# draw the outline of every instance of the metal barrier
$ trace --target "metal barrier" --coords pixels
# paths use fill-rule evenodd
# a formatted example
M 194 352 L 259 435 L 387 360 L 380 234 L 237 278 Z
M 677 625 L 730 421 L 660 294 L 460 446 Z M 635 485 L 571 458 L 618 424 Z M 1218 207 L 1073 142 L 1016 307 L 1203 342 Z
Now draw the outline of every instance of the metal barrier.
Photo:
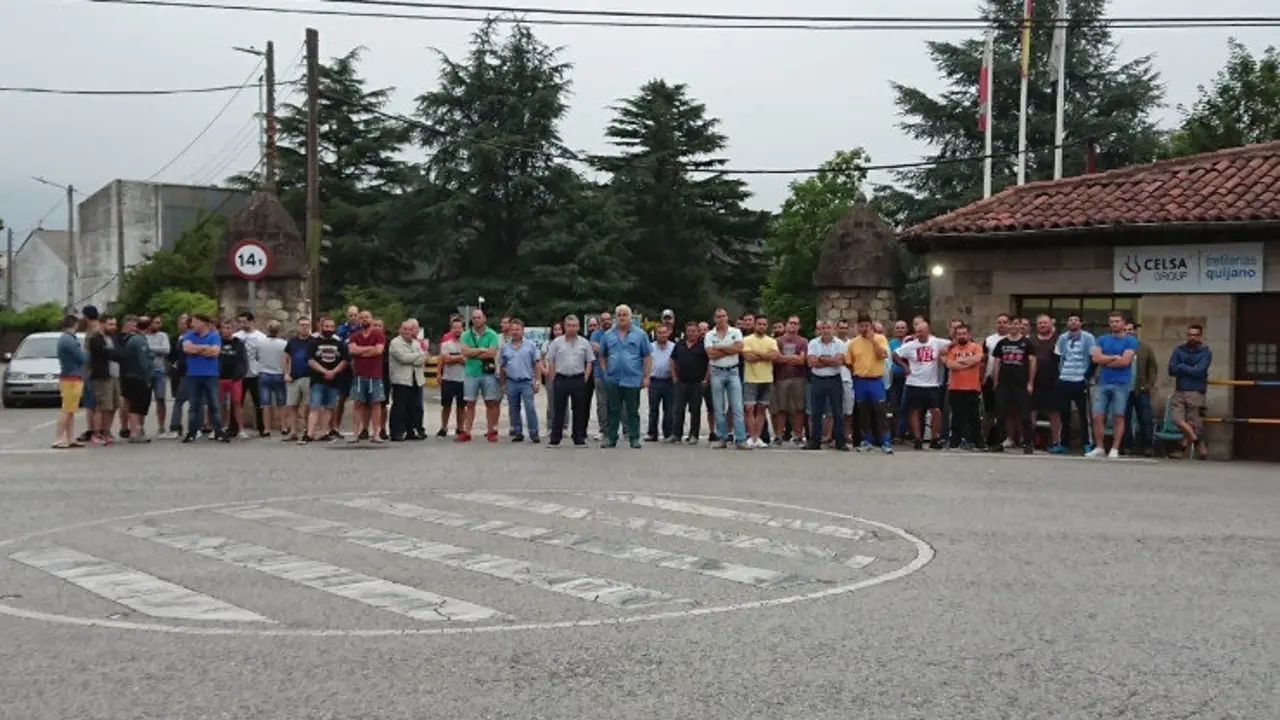
M 1207 385 L 1221 387 L 1247 387 L 1280 388 L 1280 380 L 1210 380 Z M 1280 425 L 1280 418 L 1248 418 L 1226 417 L 1204 417 L 1204 423 L 1233 424 Z

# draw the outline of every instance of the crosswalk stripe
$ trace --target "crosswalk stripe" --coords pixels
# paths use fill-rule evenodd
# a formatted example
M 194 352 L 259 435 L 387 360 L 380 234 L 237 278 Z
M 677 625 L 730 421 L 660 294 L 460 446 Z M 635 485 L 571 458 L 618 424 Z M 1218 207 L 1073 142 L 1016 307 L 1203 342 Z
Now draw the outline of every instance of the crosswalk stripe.
M 622 517 L 598 510 L 505 495 L 497 493 L 469 492 L 465 493 L 443 493 L 446 498 L 574 520 L 592 521 L 636 531 L 642 531 L 664 536 L 717 544 L 737 549 L 754 551 L 792 559 L 834 562 L 857 569 L 865 567 L 875 559 L 859 554 L 845 559 L 835 551 L 827 548 L 785 542 L 723 530 L 706 528 L 640 517 Z
M 232 517 L 289 529 L 306 534 L 339 539 L 359 545 L 407 557 L 438 563 L 450 567 L 478 573 L 621 609 L 632 609 L 672 603 L 692 603 L 660 592 L 573 571 L 566 571 L 441 543 L 430 542 L 390 531 L 311 517 L 275 508 L 252 506 L 218 511 Z
M 775 528 L 801 531 L 849 540 L 874 540 L 873 536 L 865 530 L 825 524 L 823 523 L 736 510 L 697 503 L 638 494 L 606 492 L 592 495 L 609 501 L 632 504 L 667 511 L 754 524 Z
M 8 556 L 13 560 L 63 580 L 105 599 L 152 617 L 186 620 L 256 622 L 273 623 L 269 619 L 253 612 L 133 569 L 66 547 L 51 546 L 17 553 Z
M 352 570 L 252 544 L 238 542 L 222 537 L 198 534 L 176 526 L 161 524 L 143 524 L 112 529 L 128 535 L 263 573 L 337 596 L 423 621 L 449 621 L 471 622 L 502 618 L 504 614 L 489 608 L 359 573 Z
M 539 544 L 671 569 L 686 571 L 761 588 L 784 587 L 812 582 L 811 579 L 781 572 L 668 551 L 602 538 L 585 536 L 569 532 L 496 520 L 487 520 L 410 504 L 389 501 L 378 497 L 360 497 L 348 499 L 326 499 L 331 503 L 454 528 L 528 541 Z

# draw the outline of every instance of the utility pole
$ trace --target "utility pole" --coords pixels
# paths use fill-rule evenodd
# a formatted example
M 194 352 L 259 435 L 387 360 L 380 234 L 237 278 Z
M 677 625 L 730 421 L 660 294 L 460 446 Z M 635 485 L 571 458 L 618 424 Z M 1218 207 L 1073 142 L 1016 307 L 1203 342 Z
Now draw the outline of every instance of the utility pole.
M 7 232 L 6 265 L 5 273 L 6 281 L 5 304 L 5 309 L 12 309 L 13 305 L 13 283 L 14 261 L 14 252 L 13 248 L 14 240 L 14 235 L 11 227 Z
M 319 85 L 318 30 L 307 28 L 305 38 L 305 47 L 307 71 L 307 109 L 306 160 L 306 241 L 309 267 L 311 311 L 313 318 L 318 318 L 320 313 L 320 255 L 322 226 L 319 187 L 318 141 L 319 117 Z
M 276 142 L 277 128 L 275 103 L 276 99 L 275 87 L 276 83 L 274 43 L 267 40 L 265 55 L 265 77 L 266 81 L 265 118 L 266 125 L 265 142 L 265 152 L 263 178 L 263 191 L 274 194 L 276 190 L 276 179 L 277 163 Z
M 77 247 L 75 221 L 74 187 L 69 184 L 66 188 L 67 220 L 68 244 L 66 306 L 69 313 L 75 310 L 74 306 L 76 301 L 74 283 L 78 275 Z

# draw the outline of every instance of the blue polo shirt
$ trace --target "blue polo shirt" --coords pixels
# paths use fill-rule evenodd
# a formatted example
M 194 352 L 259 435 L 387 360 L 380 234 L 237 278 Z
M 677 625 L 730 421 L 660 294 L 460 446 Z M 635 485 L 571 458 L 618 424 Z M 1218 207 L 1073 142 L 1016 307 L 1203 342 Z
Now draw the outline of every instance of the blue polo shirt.
M 186 359 L 186 374 L 190 377 L 220 377 L 220 356 L 216 355 L 211 357 L 187 354 Z M 191 343 L 196 345 L 216 347 L 221 348 L 222 343 L 219 333 L 209 329 L 205 334 L 201 335 L 194 331 L 189 331 L 182 336 L 181 343 Z
M 1137 338 L 1127 335 L 1119 337 L 1109 333 L 1097 338 L 1097 346 L 1104 355 L 1120 357 L 1127 350 L 1132 350 L 1136 355 L 1138 348 L 1138 342 Z M 1120 368 L 1100 367 L 1098 376 L 1100 384 L 1128 386 L 1133 375 L 1133 364 L 1128 367 Z
M 651 354 L 650 342 L 644 332 L 633 326 L 624 336 L 617 327 L 602 335 L 599 341 L 601 348 L 601 355 L 606 361 L 606 380 L 625 388 L 639 388 L 643 385 L 644 375 L 643 359 Z
M 530 381 L 534 378 L 535 366 L 539 359 L 539 352 L 535 343 L 526 339 L 517 346 L 510 343 L 503 345 L 499 352 L 498 359 L 499 365 L 503 368 L 508 380 L 521 381 Z
M 588 341 L 593 344 L 593 351 L 595 345 L 602 345 L 601 340 L 606 332 L 610 332 L 613 330 L 607 331 L 598 328 L 589 335 Z M 595 363 L 593 370 L 593 377 L 598 380 L 602 378 L 602 374 L 603 372 L 599 363 Z

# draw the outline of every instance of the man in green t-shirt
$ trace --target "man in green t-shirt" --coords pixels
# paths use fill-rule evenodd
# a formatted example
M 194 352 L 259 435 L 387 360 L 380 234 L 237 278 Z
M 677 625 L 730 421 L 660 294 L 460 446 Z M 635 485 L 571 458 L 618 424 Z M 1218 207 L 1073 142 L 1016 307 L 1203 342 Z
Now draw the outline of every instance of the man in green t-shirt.
M 470 442 L 477 398 L 482 397 L 485 403 L 487 422 L 486 439 L 490 442 L 498 442 L 497 426 L 500 412 L 500 390 L 496 364 L 500 341 L 499 334 L 487 326 L 486 316 L 482 310 L 477 309 L 472 313 L 471 326 L 461 336 L 462 353 L 465 358 L 464 397 L 466 416 L 462 432 L 457 435 L 456 442 Z

